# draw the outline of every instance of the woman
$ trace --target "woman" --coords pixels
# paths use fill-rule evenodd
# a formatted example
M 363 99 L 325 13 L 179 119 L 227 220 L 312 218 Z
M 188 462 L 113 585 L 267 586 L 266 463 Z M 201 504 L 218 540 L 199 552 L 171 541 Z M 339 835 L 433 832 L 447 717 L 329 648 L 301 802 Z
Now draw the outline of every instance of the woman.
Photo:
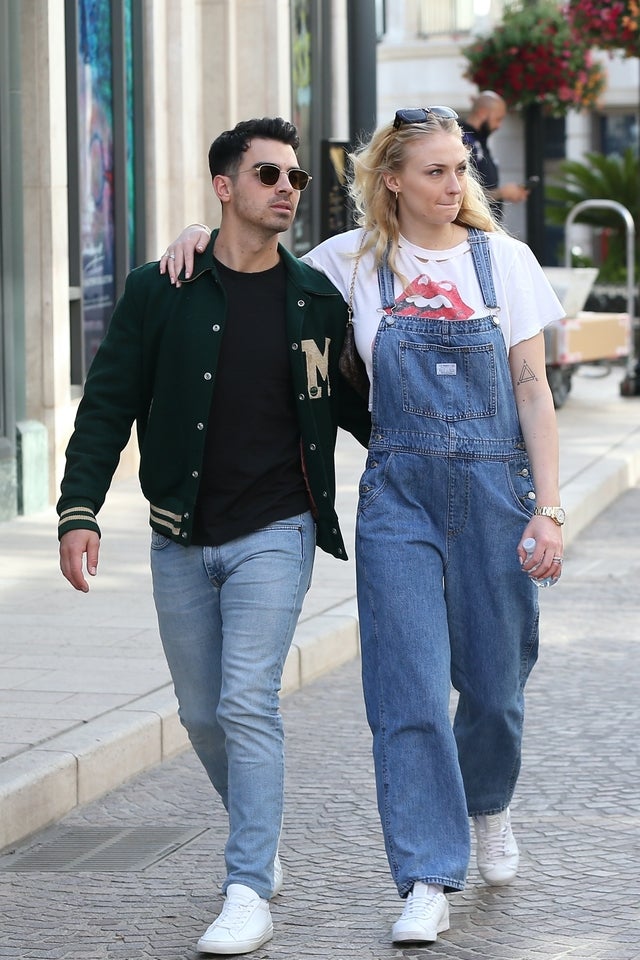
M 479 873 L 489 885 L 508 884 L 517 874 L 518 850 L 510 825 L 509 807 L 520 768 L 524 686 L 538 653 L 538 610 L 535 579 L 561 576 L 562 546 L 556 420 L 545 372 L 543 327 L 564 313 L 531 251 L 497 226 L 472 170 L 455 112 L 445 107 L 400 110 L 354 155 L 351 191 L 360 228 L 328 239 L 303 258 L 327 275 L 352 305 L 356 342 L 369 374 L 373 426 L 366 467 L 360 484 L 356 552 L 364 695 L 373 744 L 379 810 L 391 872 L 405 907 L 391 934 L 397 943 L 427 943 L 450 926 L 446 893 L 464 888 L 470 852 L 469 816 L 475 827 Z M 449 718 L 450 683 L 459 692 L 453 730 Z M 528 559 L 522 541 L 535 537 L 536 549 Z M 190 247 L 202 237 L 192 228 Z

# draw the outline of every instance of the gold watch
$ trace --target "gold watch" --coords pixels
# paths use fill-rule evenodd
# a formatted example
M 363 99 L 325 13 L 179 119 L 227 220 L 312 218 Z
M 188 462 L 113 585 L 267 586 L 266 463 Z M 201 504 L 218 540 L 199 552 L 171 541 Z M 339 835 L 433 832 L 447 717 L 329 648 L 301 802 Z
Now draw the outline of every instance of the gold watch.
M 534 510 L 534 516 L 545 516 L 551 518 L 558 526 L 562 526 L 565 522 L 566 516 L 564 509 L 559 506 L 536 506 Z

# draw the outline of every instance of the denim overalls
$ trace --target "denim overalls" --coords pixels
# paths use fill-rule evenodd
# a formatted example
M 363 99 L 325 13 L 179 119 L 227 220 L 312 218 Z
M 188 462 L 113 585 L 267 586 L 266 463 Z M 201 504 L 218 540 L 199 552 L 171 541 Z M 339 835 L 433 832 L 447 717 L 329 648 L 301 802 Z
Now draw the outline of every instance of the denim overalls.
M 363 681 L 368 721 L 372 730 L 378 802 L 389 863 L 401 897 L 419 880 L 462 890 L 470 853 L 469 815 L 499 812 L 509 804 L 520 768 L 524 685 L 538 654 L 538 612 L 536 587 L 521 570 L 516 549 L 535 504 L 527 456 L 517 415 L 505 342 L 499 326 L 487 236 L 472 228 L 468 238 L 488 315 L 482 319 L 444 320 L 394 315 L 393 275 L 385 262 L 378 276 L 384 313 L 374 342 L 372 434 L 359 497 L 356 546 Z M 453 729 L 449 717 L 450 684 L 460 693 Z

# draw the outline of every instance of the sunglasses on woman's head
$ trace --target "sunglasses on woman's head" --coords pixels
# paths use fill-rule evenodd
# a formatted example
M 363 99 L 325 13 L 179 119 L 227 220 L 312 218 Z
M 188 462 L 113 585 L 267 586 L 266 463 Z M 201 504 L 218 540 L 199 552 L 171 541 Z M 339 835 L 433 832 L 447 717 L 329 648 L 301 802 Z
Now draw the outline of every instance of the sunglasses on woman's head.
M 285 173 L 293 189 L 301 192 L 305 190 L 312 178 L 307 172 L 299 168 L 293 168 L 284 171 L 275 164 L 269 163 L 262 163 L 237 173 L 253 172 L 257 174 L 262 184 L 271 187 L 275 186 L 278 182 L 282 173 Z
M 424 108 L 407 108 L 398 110 L 395 115 L 393 126 L 395 131 L 403 125 L 417 124 L 426 122 L 430 115 L 436 116 L 448 119 L 458 119 L 458 114 L 451 108 L 444 106 L 433 106 Z

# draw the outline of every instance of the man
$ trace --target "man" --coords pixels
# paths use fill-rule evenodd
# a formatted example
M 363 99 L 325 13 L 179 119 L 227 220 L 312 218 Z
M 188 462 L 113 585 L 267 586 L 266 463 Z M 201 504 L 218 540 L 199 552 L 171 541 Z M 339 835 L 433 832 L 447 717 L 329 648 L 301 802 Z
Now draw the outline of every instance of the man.
M 293 257 L 277 241 L 291 225 L 309 176 L 297 166 L 297 129 L 280 118 L 242 122 L 216 139 L 208 152 L 213 188 L 222 206 L 221 223 L 180 292 L 160 275 L 155 262 L 133 270 L 90 371 L 69 446 L 58 506 L 61 570 L 76 590 L 88 591 L 82 559 L 91 577 L 97 572 L 100 533 L 96 518 L 134 420 L 139 434 L 141 487 L 150 504 L 152 580 L 161 638 L 174 683 L 182 723 L 229 816 L 223 910 L 197 943 L 199 951 L 220 954 L 246 954 L 271 939 L 273 930 L 268 901 L 281 886 L 278 844 L 283 812 L 283 735 L 279 706 L 281 674 L 312 571 L 315 542 L 337 557 L 347 559 L 334 507 L 335 483 L 333 458 L 337 425 L 345 426 L 366 446 L 370 425 L 366 405 L 339 376 L 338 361 L 347 319 L 343 298 L 325 278 Z
M 480 176 L 481 182 L 493 205 L 496 214 L 501 221 L 503 214 L 503 201 L 519 203 L 527 199 L 528 191 L 524 186 L 514 183 L 508 183 L 500 186 L 498 165 L 491 153 L 488 143 L 489 136 L 502 126 L 507 110 L 505 100 L 493 91 L 483 91 L 472 101 L 472 109 L 466 120 L 461 122 L 465 141 L 470 148 L 473 159 Z

